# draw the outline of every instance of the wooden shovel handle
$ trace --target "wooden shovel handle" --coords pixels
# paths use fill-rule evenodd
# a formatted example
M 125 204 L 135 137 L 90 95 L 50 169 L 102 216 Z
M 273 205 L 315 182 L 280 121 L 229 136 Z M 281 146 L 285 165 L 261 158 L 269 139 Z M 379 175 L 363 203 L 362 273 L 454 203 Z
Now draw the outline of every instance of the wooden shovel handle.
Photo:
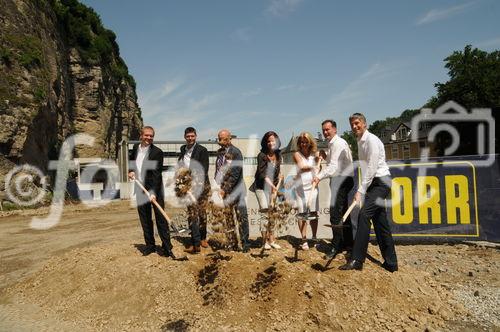
M 312 185 L 311 193 L 308 200 L 307 205 L 308 209 L 309 207 L 309 210 L 312 202 L 313 193 L 317 186 L 316 182 L 315 184 L 314 182 Z M 321 155 L 318 159 L 318 161 L 316 167 L 319 167 L 322 159 Z
M 170 217 L 168 216 L 164 210 L 155 199 L 151 201 L 158 209 L 165 218 L 169 224 L 170 223 Z M 149 199 L 151 196 L 151 195 L 142 184 L 140 181 L 134 178 L 135 183 L 140 187 L 147 196 Z
M 342 220 L 344 223 L 354 208 L 357 204 L 356 200 L 355 202 L 354 200 L 352 203 L 344 215 L 343 215 Z

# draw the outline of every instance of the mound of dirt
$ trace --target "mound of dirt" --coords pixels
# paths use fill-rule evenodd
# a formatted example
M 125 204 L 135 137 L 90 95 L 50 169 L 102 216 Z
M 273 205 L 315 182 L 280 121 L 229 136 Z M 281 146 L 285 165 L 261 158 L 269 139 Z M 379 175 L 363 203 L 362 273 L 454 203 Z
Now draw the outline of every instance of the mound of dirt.
M 165 331 L 202 330 L 384 330 L 441 329 L 457 317 L 465 316 L 467 312 L 454 298 L 451 292 L 433 278 L 432 273 L 418 269 L 412 264 L 402 262 L 399 272 L 390 273 L 373 263 L 366 263 L 363 271 L 341 271 L 336 268 L 346 260 L 342 255 L 335 259 L 330 270 L 321 271 L 320 264 L 325 264 L 321 253 L 315 250 L 299 252 L 296 260 L 290 244 L 282 240 L 283 250 L 271 252 L 261 257 L 255 248 L 252 254 L 206 251 L 201 255 L 190 256 L 188 261 L 174 261 L 155 254 L 144 257 L 133 245 L 112 243 L 70 251 L 48 260 L 44 267 L 5 291 L 9 301 L 26 310 L 30 305 L 52 330 L 74 328 L 89 330 L 160 330 Z M 378 258 L 378 249 L 370 245 L 369 253 Z M 175 251 L 180 252 L 180 244 L 176 243 Z

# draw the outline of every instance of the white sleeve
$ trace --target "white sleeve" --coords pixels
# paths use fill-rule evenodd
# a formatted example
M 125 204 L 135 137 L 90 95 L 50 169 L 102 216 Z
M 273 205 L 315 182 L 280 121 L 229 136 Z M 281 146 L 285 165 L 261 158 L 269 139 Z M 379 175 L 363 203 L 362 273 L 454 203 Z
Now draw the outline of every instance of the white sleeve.
M 367 146 L 366 156 L 367 160 L 365 162 L 367 166 L 366 169 L 365 174 L 362 174 L 362 178 L 361 185 L 358 190 L 361 194 L 365 194 L 368 188 L 371 184 L 376 174 L 378 165 L 378 161 L 380 156 L 379 148 L 376 141 L 368 139 L 366 142 Z
M 343 147 L 339 146 L 336 147 L 335 144 L 332 144 L 332 147 L 329 152 L 330 152 L 330 161 L 327 165 L 324 170 L 323 170 L 318 174 L 318 178 L 321 180 L 327 177 L 331 177 L 334 175 L 338 168 L 340 155 L 343 150 Z

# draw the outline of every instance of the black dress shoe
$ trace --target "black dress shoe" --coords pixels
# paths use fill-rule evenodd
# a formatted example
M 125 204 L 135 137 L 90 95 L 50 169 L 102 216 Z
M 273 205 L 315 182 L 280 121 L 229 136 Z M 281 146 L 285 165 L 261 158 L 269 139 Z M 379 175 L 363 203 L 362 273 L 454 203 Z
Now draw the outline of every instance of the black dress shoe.
M 396 264 L 397 265 L 393 265 L 387 264 L 385 261 L 382 265 L 383 268 L 390 272 L 393 272 L 398 271 L 398 265 Z
M 248 246 L 243 246 L 242 251 L 244 253 L 248 253 L 250 251 L 250 247 Z
M 342 250 L 340 251 L 346 251 L 351 252 L 353 247 L 353 245 L 352 244 L 348 245 L 343 244 L 345 245 L 342 246 Z
M 171 257 L 174 261 L 176 258 L 176 257 L 171 249 L 164 249 L 164 253 L 165 257 Z
M 339 267 L 339 270 L 362 270 L 363 264 L 363 263 L 357 260 L 350 260 L 349 262 Z
M 325 255 L 325 259 L 332 259 L 336 257 L 340 252 L 341 251 L 335 248 L 332 248 L 334 249 L 330 249 L 332 250 L 326 254 Z
M 156 251 L 155 247 L 147 247 L 142 251 L 142 255 L 145 256 L 147 256 L 155 252 L 156 252 Z
M 167 252 L 167 254 L 165 256 L 169 257 L 175 260 L 176 259 L 178 258 L 174 255 L 174 253 L 170 248 Z

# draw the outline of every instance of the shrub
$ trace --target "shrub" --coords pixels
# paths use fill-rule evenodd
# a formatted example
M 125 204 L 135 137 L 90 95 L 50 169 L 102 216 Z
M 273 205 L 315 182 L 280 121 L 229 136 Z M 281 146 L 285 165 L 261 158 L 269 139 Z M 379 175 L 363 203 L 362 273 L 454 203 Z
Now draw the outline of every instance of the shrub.
M 12 62 L 13 53 L 12 52 L 10 49 L 4 47 L 0 47 L 0 60 L 7 65 L 10 65 Z
M 19 60 L 21 65 L 27 68 L 29 68 L 35 66 L 40 66 L 42 63 L 42 52 L 39 50 L 28 50 L 21 54 Z
M 80 3 L 76 0 L 48 0 L 57 17 L 58 21 L 66 36 L 69 46 L 77 48 L 81 56 L 84 63 L 94 65 L 100 63 L 105 66 L 112 62 L 113 57 L 118 57 L 119 64 L 111 65 L 109 70 L 112 76 L 118 79 L 124 79 L 135 87 L 135 82 L 131 75 L 129 75 L 127 67 L 119 56 L 119 48 L 116 42 L 116 35 L 110 30 L 103 27 L 99 15 L 92 9 Z
M 41 88 L 43 87 L 38 87 L 34 90 L 33 94 L 36 102 L 39 103 L 43 102 L 46 98 L 46 94 L 47 96 L 45 89 Z

